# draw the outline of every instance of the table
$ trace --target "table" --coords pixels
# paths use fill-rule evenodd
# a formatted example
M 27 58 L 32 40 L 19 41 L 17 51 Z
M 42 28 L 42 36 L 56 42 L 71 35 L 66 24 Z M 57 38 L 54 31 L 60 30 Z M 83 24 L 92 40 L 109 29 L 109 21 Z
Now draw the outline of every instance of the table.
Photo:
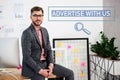
M 21 74 L 21 69 L 13 68 L 0 68 L 0 80 L 31 80 L 26 77 L 23 77 Z M 63 80 L 63 78 L 61 77 L 59 77 L 53 74 L 54 75 L 49 76 L 48 79 L 49 80 Z

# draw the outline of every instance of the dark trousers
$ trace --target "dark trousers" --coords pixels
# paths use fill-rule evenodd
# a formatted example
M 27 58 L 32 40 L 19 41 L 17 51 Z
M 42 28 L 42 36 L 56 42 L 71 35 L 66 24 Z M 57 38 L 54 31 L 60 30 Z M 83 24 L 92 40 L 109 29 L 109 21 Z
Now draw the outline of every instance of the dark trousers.
M 73 71 L 69 69 L 64 67 L 57 64 L 54 64 L 53 73 L 54 74 L 58 76 L 64 77 L 65 79 L 66 80 L 74 80 L 74 75 Z M 35 73 L 33 77 L 32 76 L 31 80 L 46 80 L 44 79 L 46 78 L 41 75 L 37 73 Z M 47 63 L 45 62 L 44 62 L 40 63 L 40 64 L 43 69 L 47 68 Z

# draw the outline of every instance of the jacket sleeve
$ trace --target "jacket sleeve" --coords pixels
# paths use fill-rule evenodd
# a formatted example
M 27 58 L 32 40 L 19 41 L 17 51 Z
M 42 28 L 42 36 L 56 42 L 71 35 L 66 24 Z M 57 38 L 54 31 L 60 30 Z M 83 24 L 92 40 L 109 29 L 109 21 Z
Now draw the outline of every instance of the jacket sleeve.
M 26 64 L 32 69 L 36 72 L 38 73 L 41 68 L 33 59 L 31 56 L 31 39 L 30 32 L 26 31 L 24 31 L 21 38 L 22 50 L 23 58 L 23 62 Z

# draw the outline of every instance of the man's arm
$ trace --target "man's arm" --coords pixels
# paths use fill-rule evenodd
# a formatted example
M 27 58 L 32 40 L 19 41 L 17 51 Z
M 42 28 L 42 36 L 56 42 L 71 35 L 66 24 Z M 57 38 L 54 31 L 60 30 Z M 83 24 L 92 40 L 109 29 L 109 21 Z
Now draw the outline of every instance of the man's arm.
M 31 36 L 29 32 L 25 31 L 24 31 L 22 35 L 21 41 L 22 45 L 23 61 L 30 67 L 31 67 L 31 69 L 35 70 L 38 74 L 39 70 L 41 70 L 41 67 L 38 65 L 36 63 L 31 56 Z
M 48 69 L 49 69 L 49 75 L 51 75 L 53 71 L 54 63 L 53 63 L 53 55 L 52 55 L 51 45 L 50 46 L 49 35 L 48 32 L 47 32 L 47 54 L 48 55 L 47 58 L 48 58 Z M 46 30 L 47 31 L 47 30 Z

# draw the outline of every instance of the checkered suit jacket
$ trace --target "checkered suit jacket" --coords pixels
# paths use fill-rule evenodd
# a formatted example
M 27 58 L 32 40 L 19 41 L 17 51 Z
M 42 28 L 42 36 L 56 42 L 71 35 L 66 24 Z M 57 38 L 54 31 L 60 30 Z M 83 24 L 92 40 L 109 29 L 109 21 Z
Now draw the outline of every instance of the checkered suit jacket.
M 34 26 L 31 24 L 23 33 L 21 38 L 22 50 L 23 57 L 22 66 L 23 66 L 22 69 L 22 75 L 28 77 L 34 76 L 33 75 L 34 73 L 38 73 L 38 72 L 41 68 L 41 66 L 37 64 L 40 62 L 40 58 L 42 50 L 40 44 L 39 39 L 35 30 Z M 47 60 L 47 64 L 52 63 L 53 63 L 52 53 L 50 44 L 49 37 L 48 33 L 46 29 L 42 27 L 40 27 L 43 37 L 43 46 L 45 50 L 46 60 Z

